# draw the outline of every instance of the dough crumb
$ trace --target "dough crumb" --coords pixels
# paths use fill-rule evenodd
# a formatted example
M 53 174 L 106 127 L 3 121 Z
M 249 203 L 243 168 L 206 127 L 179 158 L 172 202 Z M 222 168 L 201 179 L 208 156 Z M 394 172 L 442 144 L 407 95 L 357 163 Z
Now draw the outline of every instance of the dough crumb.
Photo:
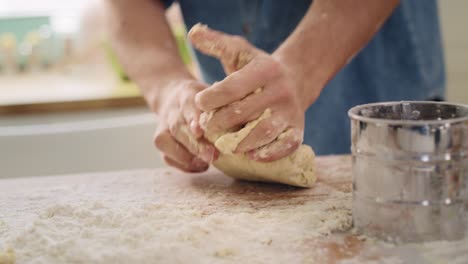
M 233 249 L 228 248 L 224 248 L 224 249 L 217 250 L 214 255 L 217 257 L 223 258 L 226 257 L 234 255 L 234 253 L 235 253 Z
M 8 248 L 5 252 L 1 252 L 0 250 L 0 264 L 13 264 L 16 262 L 16 258 L 14 250 L 10 248 Z
M 262 241 L 262 244 L 267 245 L 271 245 L 273 240 L 270 238 L 268 239 L 266 239 Z

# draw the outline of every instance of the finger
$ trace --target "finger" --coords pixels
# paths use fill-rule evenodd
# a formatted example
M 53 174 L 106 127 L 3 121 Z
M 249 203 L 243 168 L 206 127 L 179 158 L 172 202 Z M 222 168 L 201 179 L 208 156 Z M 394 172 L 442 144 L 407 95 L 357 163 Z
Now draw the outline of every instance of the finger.
M 189 127 L 185 122 L 185 120 L 178 120 L 168 128 L 172 136 L 179 142 L 193 155 L 199 157 L 206 162 L 211 162 L 214 160 L 216 149 L 212 144 L 205 140 L 201 138 L 196 138 L 191 131 Z
M 208 169 L 209 165 L 205 163 L 199 162 L 201 163 L 189 164 L 181 164 L 178 162 L 172 159 L 167 156 L 163 156 L 163 159 L 167 165 L 174 167 L 185 172 L 193 173 L 206 171 Z
M 190 123 L 190 128 L 191 132 L 195 135 L 196 138 L 201 138 L 203 135 L 203 130 L 200 125 L 198 119 L 197 117 L 197 119 L 193 119 Z
M 195 107 L 193 103 L 191 104 L 185 104 L 185 106 L 182 113 L 185 120 L 186 125 L 187 123 L 191 134 L 197 139 L 201 138 L 203 135 L 203 131 L 200 126 L 199 123 L 199 119 L 201 112 L 200 110 Z
M 193 159 L 195 158 L 183 145 L 176 141 L 176 139 L 172 136 L 168 130 L 164 130 L 164 131 L 158 134 L 155 138 L 154 142 L 157 149 L 158 149 L 171 159 L 177 161 L 177 163 L 186 165 L 191 164 Z
M 250 132 L 247 137 L 244 138 L 237 147 L 234 153 L 245 153 L 257 149 L 274 141 L 288 126 L 287 122 L 276 116 L 272 115 L 271 117 L 260 121 Z
M 267 56 L 260 55 L 254 59 L 243 68 L 229 75 L 223 80 L 214 84 L 210 87 L 198 93 L 195 97 L 195 101 L 198 107 L 204 111 L 211 111 L 215 109 L 229 104 L 242 99 L 259 88 L 264 86 L 277 76 L 279 69 L 279 64 L 275 61 Z
M 211 118 L 206 125 L 206 129 L 212 133 L 216 133 L 228 131 L 233 131 L 237 130 L 248 122 L 256 119 L 270 106 L 274 104 L 275 100 L 277 100 L 273 90 L 269 89 L 265 89 L 261 91 L 253 93 L 241 100 L 230 104 L 215 111 Z
M 207 55 L 212 56 L 219 59 L 226 68 L 226 72 L 229 74 L 241 68 L 249 62 L 254 56 L 260 52 L 254 47 L 241 37 L 231 35 L 208 28 L 206 25 L 196 24 L 191 29 L 188 34 L 189 39 L 194 46 L 196 48 Z
M 219 156 L 219 152 L 213 144 L 206 139 L 205 138 L 202 138 L 198 139 L 200 151 L 198 155 L 200 159 L 207 163 L 211 163 L 216 160 L 217 160 Z
M 188 93 L 181 98 L 179 103 L 181 109 L 183 109 L 182 113 L 185 119 L 185 123 L 189 125 L 189 128 L 192 134 L 197 138 L 201 138 L 203 135 L 203 131 L 199 124 L 199 117 L 201 113 L 200 109 L 196 107 L 194 100 L 194 93 Z M 197 91 L 201 91 L 207 87 L 205 84 L 197 82 L 188 82 L 186 89 L 193 89 Z
M 291 154 L 301 145 L 303 137 L 303 130 L 296 128 L 290 128 L 284 132 L 275 140 L 269 144 L 248 153 L 249 158 L 258 161 L 265 162 L 269 162 L 277 160 L 287 156 Z

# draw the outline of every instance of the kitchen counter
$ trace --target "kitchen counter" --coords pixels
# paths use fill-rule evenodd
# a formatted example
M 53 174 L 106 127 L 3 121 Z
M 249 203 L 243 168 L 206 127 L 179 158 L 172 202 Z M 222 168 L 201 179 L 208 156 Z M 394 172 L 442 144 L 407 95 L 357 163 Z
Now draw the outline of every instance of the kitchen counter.
M 96 66 L 86 66 L 87 70 L 74 76 L 71 72 L 57 72 L 35 73 L 12 75 L 0 75 L 0 115 L 36 114 L 41 113 L 56 113 L 69 112 L 83 110 L 110 109 L 146 105 L 144 100 L 135 84 L 120 82 L 107 68 L 102 65 Z
M 351 161 L 349 156 L 328 156 L 317 158 L 318 182 L 312 189 L 303 189 L 279 185 L 233 181 L 214 169 L 205 173 L 190 175 L 167 169 L 114 172 L 89 174 L 11 179 L 0 179 L 0 263 L 27 263 L 35 261 L 39 263 L 383 263 L 449 263 L 468 263 L 468 241 L 446 242 L 435 242 L 415 245 L 395 246 L 354 234 L 351 229 Z

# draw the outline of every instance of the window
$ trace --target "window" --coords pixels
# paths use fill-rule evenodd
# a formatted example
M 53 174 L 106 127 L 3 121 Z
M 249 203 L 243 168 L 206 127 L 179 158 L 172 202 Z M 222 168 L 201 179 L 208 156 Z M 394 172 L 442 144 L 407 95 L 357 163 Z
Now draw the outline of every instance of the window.
M 0 0 L 0 113 L 22 111 L 22 106 L 29 110 L 34 109 L 48 110 L 47 104 L 54 110 L 63 108 L 70 109 L 72 105 L 83 107 L 138 104 L 143 104 L 136 86 L 127 80 L 116 59 L 105 36 L 104 19 L 102 15 L 105 10 L 101 1 L 97 0 L 64 1 L 56 0 L 29 1 L 25 0 Z

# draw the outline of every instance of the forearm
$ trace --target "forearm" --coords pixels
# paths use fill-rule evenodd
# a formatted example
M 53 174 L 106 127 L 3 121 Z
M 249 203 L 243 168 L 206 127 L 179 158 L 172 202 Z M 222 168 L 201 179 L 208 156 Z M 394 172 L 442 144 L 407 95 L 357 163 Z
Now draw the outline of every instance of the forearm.
M 273 55 L 286 65 L 294 76 L 301 81 L 300 89 L 304 95 L 304 108 L 308 107 L 318 96 L 321 90 L 326 84 L 345 64 L 351 60 L 379 29 L 392 12 L 400 0 L 361 0 L 357 1 L 345 0 L 315 0 L 309 9 L 306 15 L 296 29 L 290 36 L 278 49 Z
M 193 78 L 184 65 L 179 55 L 176 43 L 166 19 L 164 7 L 160 1 L 144 0 L 129 1 L 127 0 L 107 0 L 110 13 L 109 20 L 110 24 L 112 45 L 116 52 L 124 68 L 133 81 L 135 81 L 141 89 L 145 98 L 153 111 L 158 112 L 159 107 L 167 92 L 168 83 L 174 80 L 192 79 Z

